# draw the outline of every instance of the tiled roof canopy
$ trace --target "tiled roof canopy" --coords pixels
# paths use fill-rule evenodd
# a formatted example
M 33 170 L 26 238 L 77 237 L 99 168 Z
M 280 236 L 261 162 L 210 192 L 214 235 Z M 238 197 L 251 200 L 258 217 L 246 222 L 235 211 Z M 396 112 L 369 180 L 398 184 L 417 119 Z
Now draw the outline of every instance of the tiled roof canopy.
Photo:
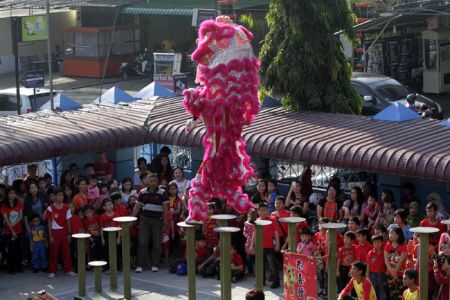
M 309 112 L 296 112 L 280 108 L 263 109 L 252 125 L 244 130 L 244 137 L 247 142 L 247 149 L 250 155 L 289 160 L 338 167 L 359 169 L 390 174 L 425 178 L 431 180 L 450 181 L 450 127 L 439 125 L 439 121 L 423 120 L 399 123 L 380 121 L 372 121 L 369 117 Z M 189 117 L 186 113 L 180 98 L 161 98 L 156 101 L 141 101 L 130 103 L 126 106 L 116 105 L 89 105 L 77 111 L 58 113 L 40 113 L 14 117 L 2 118 L 0 124 L 0 165 L 9 165 L 73 154 L 77 154 L 136 146 L 152 142 L 191 147 L 200 147 L 205 128 L 201 126 L 189 133 L 185 132 L 185 124 Z

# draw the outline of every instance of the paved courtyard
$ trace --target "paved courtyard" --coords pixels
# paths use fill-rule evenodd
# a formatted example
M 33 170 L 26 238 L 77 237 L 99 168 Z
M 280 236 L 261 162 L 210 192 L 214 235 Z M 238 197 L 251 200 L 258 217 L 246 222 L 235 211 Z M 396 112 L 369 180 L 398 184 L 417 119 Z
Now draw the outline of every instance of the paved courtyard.
M 55 279 L 48 279 L 46 274 L 42 273 L 32 274 L 29 270 L 24 273 L 15 275 L 9 275 L 3 272 L 0 273 L 0 299 L 14 300 L 24 299 L 40 290 L 44 289 L 54 295 L 60 300 L 73 300 L 78 293 L 78 288 L 77 277 L 70 277 L 60 273 Z M 133 299 L 165 300 L 172 299 L 188 299 L 187 294 L 187 277 L 168 273 L 167 269 L 163 269 L 156 273 L 148 271 L 140 274 L 132 273 Z M 220 299 L 220 282 L 215 279 L 207 279 L 197 276 L 197 299 L 202 300 L 207 300 Z M 109 285 L 109 275 L 103 273 L 102 280 L 104 289 L 107 293 L 102 296 L 95 296 L 94 287 L 93 272 L 87 272 L 86 286 L 90 299 L 115 299 L 114 293 L 108 293 Z M 245 293 L 254 286 L 255 279 L 251 277 L 232 285 L 232 300 L 245 299 Z M 268 289 L 265 291 L 266 299 L 282 299 L 283 290 L 280 288 L 273 290 Z M 120 286 L 121 284 L 121 273 L 119 273 L 118 280 Z

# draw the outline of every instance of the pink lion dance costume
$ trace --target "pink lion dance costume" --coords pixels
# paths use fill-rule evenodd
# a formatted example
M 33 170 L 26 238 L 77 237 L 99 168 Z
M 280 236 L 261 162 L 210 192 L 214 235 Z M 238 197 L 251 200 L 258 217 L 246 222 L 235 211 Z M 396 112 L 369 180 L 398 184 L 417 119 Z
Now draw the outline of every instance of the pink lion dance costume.
M 202 23 L 199 30 L 198 48 L 192 53 L 192 59 L 199 63 L 196 81 L 202 85 L 194 89 L 183 90 L 185 97 L 183 102 L 194 121 L 189 121 L 187 125 L 187 131 L 201 121 L 205 122 L 206 133 L 203 139 L 204 153 L 203 162 L 196 176 L 191 183 L 188 222 L 203 222 L 207 216 L 207 203 L 213 197 L 225 197 L 228 203 L 239 213 L 245 213 L 253 205 L 249 200 L 247 195 L 243 193 L 242 188 L 253 171 L 250 165 L 250 159 L 245 150 L 246 144 L 241 135 L 243 127 L 250 124 L 259 111 L 258 90 L 258 79 L 259 62 L 254 56 L 251 44 L 253 34 L 244 27 L 232 23 L 229 17 L 220 16 L 213 20 L 207 20 Z

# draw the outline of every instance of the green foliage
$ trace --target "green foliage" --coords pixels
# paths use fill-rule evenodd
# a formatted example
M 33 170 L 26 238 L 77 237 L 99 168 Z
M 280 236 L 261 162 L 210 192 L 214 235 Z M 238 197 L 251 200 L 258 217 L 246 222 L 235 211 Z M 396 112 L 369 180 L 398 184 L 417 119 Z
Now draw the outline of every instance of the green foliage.
M 252 16 L 247 14 L 243 14 L 239 16 L 238 22 L 246 27 L 250 30 L 253 30 L 254 28 L 255 22 Z
M 261 80 L 262 88 L 273 95 L 281 98 L 284 104 L 297 110 L 307 110 L 356 114 L 360 114 L 362 102 L 360 98 L 350 85 L 351 67 L 344 55 L 339 37 L 333 33 L 343 30 L 351 41 L 355 41 L 355 33 L 352 26 L 355 20 L 354 16 L 348 9 L 346 0 L 270 0 L 269 12 L 266 18 L 269 28 L 259 55 L 261 62 Z

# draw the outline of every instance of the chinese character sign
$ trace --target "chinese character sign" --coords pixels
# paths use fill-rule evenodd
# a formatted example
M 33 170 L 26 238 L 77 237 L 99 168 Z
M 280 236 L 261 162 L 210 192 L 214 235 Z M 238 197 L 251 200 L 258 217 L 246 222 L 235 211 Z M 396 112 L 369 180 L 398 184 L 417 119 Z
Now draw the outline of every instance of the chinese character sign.
M 303 255 L 295 253 L 283 252 L 284 278 L 284 300 L 317 300 L 317 268 L 314 260 Z

